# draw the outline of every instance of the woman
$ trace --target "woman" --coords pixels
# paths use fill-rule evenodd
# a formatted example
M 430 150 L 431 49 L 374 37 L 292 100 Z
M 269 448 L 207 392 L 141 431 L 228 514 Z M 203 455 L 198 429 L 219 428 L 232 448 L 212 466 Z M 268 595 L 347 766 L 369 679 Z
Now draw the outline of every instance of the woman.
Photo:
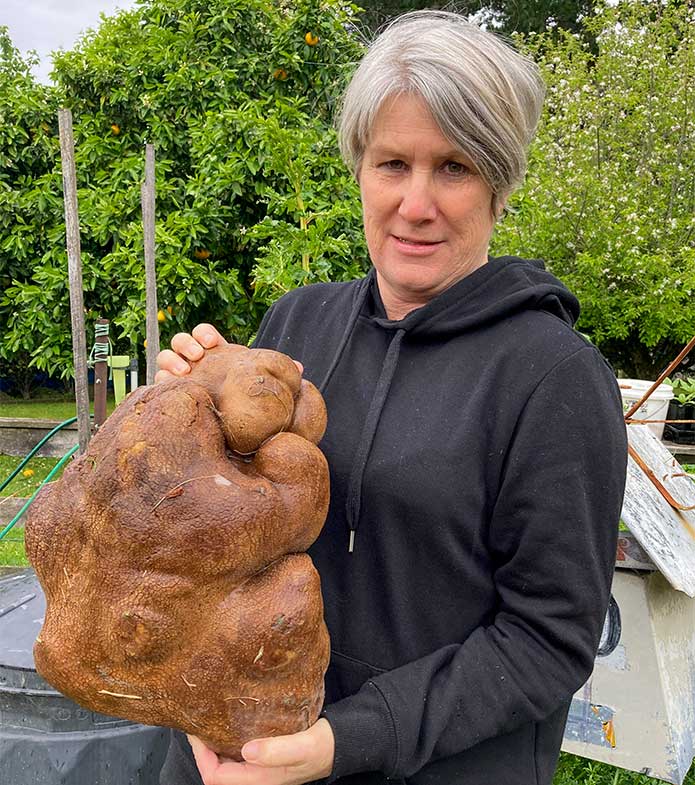
M 329 409 L 329 426 L 321 446 L 331 467 L 331 504 L 325 528 L 310 552 L 320 574 L 332 650 L 323 715 L 310 730 L 291 736 L 248 743 L 242 751 L 247 763 L 222 762 L 196 739 L 190 740 L 205 785 L 308 782 L 327 776 L 329 782 L 494 785 L 535 785 L 551 783 L 571 697 L 591 672 L 609 596 L 626 464 L 625 434 L 617 385 L 604 359 L 571 327 L 579 313 L 576 298 L 537 262 L 487 256 L 490 237 L 507 198 L 524 176 L 527 149 L 540 113 L 543 91 L 535 66 L 496 38 L 444 12 L 418 12 L 401 17 L 376 40 L 348 87 L 341 116 L 341 148 L 361 187 L 366 237 L 373 268 L 363 281 L 305 287 L 285 295 L 266 315 L 254 345 L 283 351 L 303 364 L 305 376 L 320 387 Z M 191 335 L 179 334 L 160 356 L 160 378 L 188 373 L 188 362 L 224 339 L 210 325 L 199 325 Z M 162 783 L 199 783 L 184 737 L 175 734 Z

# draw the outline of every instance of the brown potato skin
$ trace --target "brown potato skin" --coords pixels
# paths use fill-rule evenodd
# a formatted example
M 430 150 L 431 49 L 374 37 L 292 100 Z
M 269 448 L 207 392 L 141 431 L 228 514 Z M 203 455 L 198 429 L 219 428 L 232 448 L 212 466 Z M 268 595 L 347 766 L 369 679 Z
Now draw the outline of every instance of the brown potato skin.
M 316 445 L 325 431 L 326 412 L 319 392 L 301 377 L 293 361 L 280 353 L 228 345 L 209 350 L 187 377 L 135 390 L 96 433 L 86 453 L 72 463 L 58 482 L 43 489 L 31 509 L 26 526 L 26 549 L 48 599 L 45 620 L 34 649 L 37 670 L 55 687 L 88 709 L 145 723 L 173 727 L 196 735 L 221 754 L 239 760 L 241 746 L 251 738 L 302 731 L 315 722 L 323 702 L 323 679 L 330 655 L 319 578 L 305 551 L 319 534 L 329 506 L 328 464 Z

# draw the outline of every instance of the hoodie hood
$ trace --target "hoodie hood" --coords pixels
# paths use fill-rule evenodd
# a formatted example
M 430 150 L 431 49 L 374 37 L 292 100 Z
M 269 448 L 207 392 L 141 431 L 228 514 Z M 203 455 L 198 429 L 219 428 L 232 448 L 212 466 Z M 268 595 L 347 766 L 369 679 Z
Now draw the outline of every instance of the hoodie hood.
M 413 311 L 401 320 L 395 321 L 387 319 L 379 300 L 381 316 L 374 319 L 385 328 L 403 330 L 410 335 L 442 337 L 494 322 L 522 311 L 531 310 L 548 312 L 573 326 L 579 315 L 579 304 L 575 296 L 556 278 L 545 270 L 542 260 L 527 260 L 517 257 L 506 256 L 489 259 L 487 263 L 447 289 L 424 306 Z M 373 269 L 370 273 L 376 293 L 376 279 Z
M 529 260 L 514 256 L 489 258 L 487 263 L 456 283 L 425 305 L 413 311 L 401 320 L 388 320 L 378 289 L 375 268 L 371 268 L 368 274 L 358 285 L 343 334 L 326 374 L 317 386 L 321 392 L 325 390 L 338 364 L 360 314 L 367 315 L 383 328 L 394 332 L 399 344 L 404 335 L 444 337 L 500 320 L 527 309 L 550 313 L 573 327 L 581 313 L 578 300 L 556 277 L 546 271 L 543 261 L 538 259 Z

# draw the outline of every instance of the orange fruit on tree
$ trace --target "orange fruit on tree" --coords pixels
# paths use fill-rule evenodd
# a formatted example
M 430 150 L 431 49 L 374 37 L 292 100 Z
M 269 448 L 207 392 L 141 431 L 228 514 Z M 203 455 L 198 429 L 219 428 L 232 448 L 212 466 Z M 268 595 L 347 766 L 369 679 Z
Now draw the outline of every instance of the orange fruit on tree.
M 166 311 L 168 312 L 169 316 L 173 316 L 174 310 L 173 312 L 173 307 L 170 305 L 166 307 Z
M 157 314 L 157 319 L 159 323 L 163 323 L 166 319 L 166 315 L 164 311 L 160 309 Z
M 275 80 L 283 81 L 287 79 L 287 72 L 282 68 L 278 68 L 272 73 Z
M 194 253 L 195 258 L 203 260 L 209 258 L 211 254 L 209 250 L 205 249 L 196 249 Z
M 110 126 L 112 134 L 115 135 L 119 135 L 121 130 L 119 125 L 114 123 Z
M 305 34 L 304 40 L 306 44 L 310 46 L 316 46 L 319 41 L 319 37 L 315 35 L 310 31 Z

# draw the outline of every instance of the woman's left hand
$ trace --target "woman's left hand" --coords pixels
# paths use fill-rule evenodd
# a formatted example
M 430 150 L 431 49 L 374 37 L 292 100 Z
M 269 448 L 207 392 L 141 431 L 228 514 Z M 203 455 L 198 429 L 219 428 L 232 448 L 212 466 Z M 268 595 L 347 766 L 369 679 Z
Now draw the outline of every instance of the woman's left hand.
M 243 762 L 233 761 L 220 757 L 195 736 L 188 736 L 204 785 L 298 785 L 328 776 L 332 770 L 334 754 L 334 738 L 332 728 L 326 719 L 322 718 L 307 730 L 291 735 L 259 739 L 248 742 L 242 748 Z

